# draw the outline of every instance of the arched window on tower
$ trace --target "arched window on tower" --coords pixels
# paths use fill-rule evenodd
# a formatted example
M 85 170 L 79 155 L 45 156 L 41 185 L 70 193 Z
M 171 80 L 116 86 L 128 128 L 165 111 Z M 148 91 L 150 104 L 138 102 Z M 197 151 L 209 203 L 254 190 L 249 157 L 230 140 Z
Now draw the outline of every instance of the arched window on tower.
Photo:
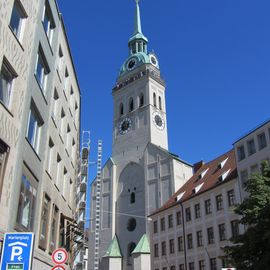
M 141 108 L 144 104 L 144 97 L 143 93 L 141 93 L 139 99 L 139 105 Z
M 130 196 L 130 204 L 134 204 L 135 202 L 136 197 L 135 196 L 135 192 L 132 192 Z
M 134 103 L 133 98 L 130 98 L 129 103 L 129 112 L 133 111 L 134 109 Z
M 160 95 L 159 98 L 159 109 L 162 110 L 162 101 Z
M 136 246 L 137 245 L 133 242 L 132 242 L 128 244 L 127 251 L 127 265 L 132 265 L 132 253 Z
M 124 113 L 124 108 L 123 103 L 120 103 L 119 112 L 119 113 L 121 117 Z
M 156 93 L 153 93 L 153 99 L 154 107 L 157 107 L 156 98 Z

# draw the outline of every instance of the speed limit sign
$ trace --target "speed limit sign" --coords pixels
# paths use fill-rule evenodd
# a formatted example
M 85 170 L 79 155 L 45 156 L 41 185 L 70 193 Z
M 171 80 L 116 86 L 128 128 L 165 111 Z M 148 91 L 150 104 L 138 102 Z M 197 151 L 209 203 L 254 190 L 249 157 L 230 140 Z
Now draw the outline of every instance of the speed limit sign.
M 52 259 L 54 263 L 59 265 L 60 264 L 64 264 L 68 259 L 68 255 L 66 250 L 62 248 L 58 249 L 57 249 L 53 252 L 52 257 Z M 58 270 L 57 267 L 56 269 Z
M 65 268 L 63 266 L 59 265 L 54 267 L 53 266 L 52 270 L 65 270 Z

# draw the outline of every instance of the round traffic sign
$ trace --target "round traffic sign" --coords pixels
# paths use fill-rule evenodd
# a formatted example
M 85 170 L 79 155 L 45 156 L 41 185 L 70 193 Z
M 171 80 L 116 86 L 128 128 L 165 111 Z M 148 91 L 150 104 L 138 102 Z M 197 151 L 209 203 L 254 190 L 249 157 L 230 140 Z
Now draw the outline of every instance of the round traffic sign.
M 55 264 L 64 264 L 68 259 L 68 254 L 66 250 L 62 248 L 58 249 L 56 249 L 52 254 L 52 259 Z
M 52 270 L 65 270 L 65 268 L 63 266 L 59 265 L 54 267 L 53 266 Z

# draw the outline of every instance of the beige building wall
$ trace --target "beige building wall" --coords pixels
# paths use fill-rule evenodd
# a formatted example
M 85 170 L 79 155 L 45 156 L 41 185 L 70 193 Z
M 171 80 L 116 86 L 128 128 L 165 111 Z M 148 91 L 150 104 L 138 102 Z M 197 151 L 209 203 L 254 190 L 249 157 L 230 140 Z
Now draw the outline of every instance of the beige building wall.
M 68 247 L 66 239 L 68 222 L 72 223 L 74 218 L 76 209 L 75 198 L 80 137 L 80 91 L 63 23 L 56 2 L 52 0 L 44 1 L 17 0 L 13 1 L 0 0 L 0 49 L 1 83 L 5 80 L 6 97 L 0 95 L 0 155 L 1 159 L 0 176 L 0 241 L 5 232 L 16 231 L 30 231 L 35 233 L 35 243 L 33 269 L 51 269 L 53 265 L 50 255 L 54 249 L 60 246 Z

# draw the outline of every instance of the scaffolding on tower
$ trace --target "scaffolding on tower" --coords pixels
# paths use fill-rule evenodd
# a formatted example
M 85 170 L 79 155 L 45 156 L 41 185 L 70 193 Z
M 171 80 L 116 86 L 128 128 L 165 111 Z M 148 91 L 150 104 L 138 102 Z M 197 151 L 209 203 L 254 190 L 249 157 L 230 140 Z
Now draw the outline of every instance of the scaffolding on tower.
M 86 201 L 86 195 L 88 179 L 88 167 L 89 163 L 90 143 L 90 131 L 82 131 L 81 146 L 80 158 L 78 166 L 79 168 L 77 180 L 76 191 L 76 213 L 77 233 L 75 232 L 75 236 L 74 240 L 75 244 L 74 248 L 75 252 L 75 258 L 74 262 L 75 270 L 86 270 L 83 263 L 85 254 L 86 244 L 85 222 L 86 218 L 85 219 Z
M 98 149 L 97 168 L 96 188 L 96 200 L 95 219 L 95 241 L 94 260 L 94 270 L 99 270 L 99 253 L 100 233 L 100 207 L 101 187 L 101 179 L 102 159 L 102 142 L 100 139 L 98 142 Z

